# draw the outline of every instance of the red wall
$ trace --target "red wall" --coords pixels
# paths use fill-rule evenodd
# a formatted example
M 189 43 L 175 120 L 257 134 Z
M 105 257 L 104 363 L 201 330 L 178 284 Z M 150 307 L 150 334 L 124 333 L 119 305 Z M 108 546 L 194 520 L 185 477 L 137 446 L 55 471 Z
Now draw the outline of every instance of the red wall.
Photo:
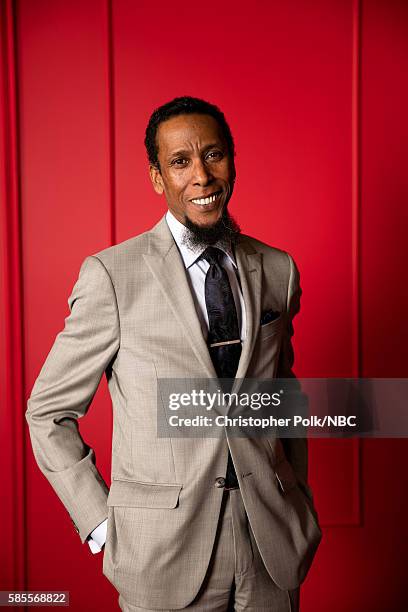
M 406 349 L 408 339 L 405 235 L 408 188 L 406 168 L 407 140 L 408 4 L 394 0 L 300 0 L 288 3 L 260 0 L 249 3 L 227 0 L 214 6 L 123 0 L 35 0 L 2 0 L 2 150 L 7 160 L 2 171 L 0 325 L 2 458 L 7 497 L 3 505 L 0 589 L 69 589 L 73 611 L 117 609 L 117 594 L 101 573 L 102 554 L 93 556 L 76 535 L 67 514 L 34 462 L 24 418 L 25 403 L 41 366 L 68 312 L 67 299 L 84 256 L 150 228 L 166 210 L 165 202 L 152 193 L 142 138 L 151 109 L 175 96 L 187 94 L 206 98 L 223 108 L 236 139 L 237 186 L 230 207 L 244 232 L 291 252 L 300 267 L 303 288 L 302 309 L 295 321 L 296 374 L 303 377 L 344 376 L 408 377 Z M 404 600 L 406 517 L 406 440 L 313 440 L 310 444 L 310 477 L 325 534 L 302 594 L 302 612 L 340 612 L 397 610 Z M 98 466 L 109 483 L 111 418 L 107 388 L 104 381 L 80 430 L 96 452 Z

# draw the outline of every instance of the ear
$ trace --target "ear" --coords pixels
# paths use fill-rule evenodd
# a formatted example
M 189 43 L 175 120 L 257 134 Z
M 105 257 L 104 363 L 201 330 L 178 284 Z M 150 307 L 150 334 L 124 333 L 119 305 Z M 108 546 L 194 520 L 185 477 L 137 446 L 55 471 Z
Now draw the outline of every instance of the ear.
M 160 195 L 163 194 L 164 190 L 164 186 L 161 174 L 159 168 L 155 166 L 151 165 L 150 164 L 149 169 L 150 176 L 152 183 L 153 187 L 156 193 Z

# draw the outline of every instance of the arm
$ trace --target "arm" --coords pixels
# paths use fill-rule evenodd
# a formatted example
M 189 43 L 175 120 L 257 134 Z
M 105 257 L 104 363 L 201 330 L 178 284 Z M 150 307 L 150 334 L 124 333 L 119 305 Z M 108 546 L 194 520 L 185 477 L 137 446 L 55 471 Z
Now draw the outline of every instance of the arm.
M 28 423 L 34 455 L 40 469 L 48 480 L 67 510 L 83 543 L 89 533 L 107 517 L 107 486 L 96 467 L 94 451 L 84 441 L 79 433 L 77 420 L 86 414 L 104 371 L 109 375 L 109 365 L 119 346 L 120 331 L 115 291 L 108 273 L 101 261 L 96 256 L 88 256 L 82 264 L 78 279 L 68 300 L 70 314 L 65 321 L 65 327 L 58 335 L 33 387 L 25 415 Z
M 277 378 L 282 378 L 293 379 L 295 392 L 299 394 L 300 401 L 308 401 L 305 395 L 301 392 L 301 388 L 293 371 L 294 357 L 294 353 L 292 343 L 292 337 L 294 333 L 293 324 L 293 319 L 300 309 L 300 300 L 302 293 L 300 285 L 300 276 L 299 271 L 291 256 L 287 254 L 289 259 L 290 271 L 288 284 L 287 305 L 287 320 L 286 327 L 282 341 L 281 354 L 280 352 L 277 374 Z M 282 438 L 281 440 L 287 459 L 291 464 L 296 474 L 298 480 L 311 499 L 313 499 L 311 490 L 307 483 L 308 481 L 308 443 L 307 438 Z

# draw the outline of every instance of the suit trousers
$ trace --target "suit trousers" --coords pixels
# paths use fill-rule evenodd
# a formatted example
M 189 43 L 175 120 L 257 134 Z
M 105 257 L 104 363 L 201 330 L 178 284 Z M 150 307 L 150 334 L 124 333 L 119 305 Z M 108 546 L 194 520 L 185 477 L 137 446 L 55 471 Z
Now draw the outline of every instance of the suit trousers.
M 199 591 L 193 601 L 184 609 L 190 611 L 233 612 L 249 611 L 256 612 L 266 611 L 275 612 L 298 612 L 300 588 L 290 591 L 280 589 L 271 578 L 265 567 L 257 547 L 254 536 L 247 517 L 240 490 L 237 488 L 224 491 L 218 527 L 212 554 L 207 572 Z M 119 605 L 123 612 L 146 612 L 147 609 L 129 604 L 119 595 Z M 160 609 L 164 612 L 170 612 L 170 609 Z

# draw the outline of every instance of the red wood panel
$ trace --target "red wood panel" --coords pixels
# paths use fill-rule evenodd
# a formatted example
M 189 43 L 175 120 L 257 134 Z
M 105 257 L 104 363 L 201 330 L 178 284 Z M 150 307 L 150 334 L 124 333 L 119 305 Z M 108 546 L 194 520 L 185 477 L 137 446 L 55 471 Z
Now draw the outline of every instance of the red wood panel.
M 408 154 L 408 87 L 407 74 L 408 68 L 407 3 L 399 0 L 378 0 L 364 3 L 363 64 L 362 100 L 364 107 L 362 127 L 363 152 L 362 175 L 362 195 L 363 199 L 362 220 L 362 315 L 363 336 L 362 351 L 365 376 L 408 377 L 408 360 L 406 350 L 408 342 L 408 292 L 405 269 L 407 258 L 407 235 L 408 216 L 406 212 L 406 204 L 408 197 L 408 176 L 406 166 Z
M 162 0 L 156 3 L 154 25 L 146 27 L 152 18 L 150 3 L 118 0 L 114 3 L 115 82 L 117 162 L 118 239 L 123 239 L 148 227 L 165 211 L 165 203 L 152 192 L 148 176 L 142 137 L 152 108 L 179 94 L 197 95 L 219 104 L 230 122 L 237 142 L 237 184 L 231 207 L 246 232 L 291 251 L 299 262 L 306 290 L 303 299 L 304 312 L 297 322 L 296 341 L 302 342 L 302 362 L 298 364 L 298 373 L 303 376 L 350 375 L 351 217 L 350 152 L 352 20 L 351 2 L 304 2 L 286 3 L 257 0 L 248 5 L 229 0 L 218 4 L 215 22 L 198 6 L 182 12 Z M 327 343 L 328 328 L 333 334 Z
M 27 396 L 57 333 L 62 329 L 68 311 L 67 300 L 84 257 L 109 245 L 111 237 L 110 170 L 108 19 L 107 4 L 98 0 L 66 2 L 62 0 L 21 0 L 18 4 L 19 63 L 18 67 L 21 127 L 22 228 L 23 247 Z M 82 545 L 65 510 L 34 462 L 27 432 L 27 474 L 28 588 L 33 589 L 69 589 L 72 610 L 103 609 L 110 597 L 110 607 L 116 607 L 117 596 L 110 584 L 102 578 L 102 555 L 93 556 L 88 547 Z M 86 418 L 80 425 L 82 437 L 95 449 L 98 466 L 109 485 L 111 420 L 105 380 Z
M 408 377 L 408 361 L 406 349 L 408 341 L 408 292 L 406 276 L 407 255 L 406 246 L 408 183 L 406 164 L 408 153 L 408 77 L 408 4 L 400 0 L 367 0 L 363 2 L 362 59 L 362 132 L 361 291 L 361 347 L 362 375 L 369 377 Z M 406 554 L 408 505 L 407 440 L 364 440 L 364 548 L 359 554 L 358 562 L 367 569 L 361 576 L 361 590 L 370 593 L 369 603 L 374 610 L 402 609 L 406 607 L 406 574 L 403 560 Z M 369 580 L 369 576 L 377 576 L 381 566 L 381 579 Z

